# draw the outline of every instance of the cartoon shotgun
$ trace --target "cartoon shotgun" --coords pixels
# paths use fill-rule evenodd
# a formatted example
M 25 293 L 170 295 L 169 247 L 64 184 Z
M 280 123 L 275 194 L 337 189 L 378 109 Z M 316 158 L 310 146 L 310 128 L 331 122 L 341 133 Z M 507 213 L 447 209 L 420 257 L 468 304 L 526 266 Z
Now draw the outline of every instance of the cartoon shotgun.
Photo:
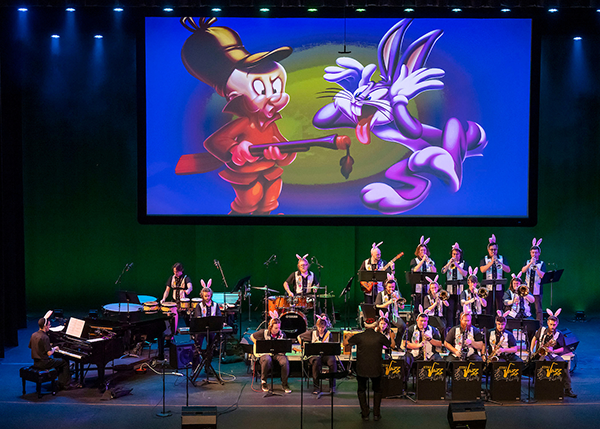
M 307 152 L 311 147 L 321 147 L 336 150 L 346 150 L 346 155 L 341 158 L 340 162 L 342 175 L 347 179 L 352 170 L 353 159 L 350 155 L 350 149 L 351 141 L 349 136 L 334 134 L 320 138 L 254 145 L 249 148 L 250 154 L 254 156 L 261 156 L 266 148 L 273 146 L 278 147 L 281 153 Z M 222 162 L 214 157 L 209 152 L 182 155 L 177 164 L 175 171 L 177 175 L 199 174 L 209 172 L 223 166 Z

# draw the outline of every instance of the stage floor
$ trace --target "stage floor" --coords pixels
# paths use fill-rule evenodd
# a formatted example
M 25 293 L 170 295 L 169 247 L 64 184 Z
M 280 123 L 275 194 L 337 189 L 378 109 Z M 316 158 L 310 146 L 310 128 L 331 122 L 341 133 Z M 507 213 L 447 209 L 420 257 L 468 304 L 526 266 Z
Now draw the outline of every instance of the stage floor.
M 97 389 L 89 386 L 94 379 L 91 374 L 86 388 L 60 392 L 55 396 L 47 395 L 38 400 L 34 383 L 27 383 L 27 393 L 23 396 L 19 368 L 30 365 L 29 337 L 36 328 L 36 319 L 31 318 L 28 329 L 19 331 L 20 346 L 6 350 L 6 357 L 0 360 L 0 379 L 4 382 L 0 393 L 0 426 L 5 429 L 39 428 L 45 426 L 80 429 L 142 427 L 146 429 L 181 428 L 181 408 L 186 405 L 186 378 L 173 375 L 166 375 L 166 410 L 171 411 L 172 417 L 156 417 L 162 410 L 162 376 L 149 370 L 145 373 L 118 372 L 115 382 L 116 387 L 133 388 L 132 394 L 116 399 L 104 399 Z M 331 428 L 331 399 L 327 396 L 317 399 L 306 387 L 301 399 L 299 378 L 290 378 L 291 394 L 266 398 L 257 383 L 252 384 L 252 376 L 246 372 L 246 365 L 242 362 L 231 364 L 221 364 L 220 370 L 227 381 L 224 385 L 214 384 L 202 387 L 189 386 L 189 406 L 216 406 L 218 412 L 217 427 L 242 427 L 246 429 L 262 429 L 275 427 L 296 428 Z M 579 338 L 580 344 L 576 351 L 578 364 L 572 375 L 573 389 L 578 395 L 577 399 L 566 398 L 562 401 L 540 402 L 529 404 L 518 402 L 507 402 L 501 405 L 485 403 L 488 429 L 506 429 L 511 427 L 556 428 L 575 425 L 579 428 L 597 427 L 597 417 L 600 413 L 600 376 L 599 343 L 594 340 L 600 327 L 600 316 L 591 317 L 585 322 L 572 322 L 565 313 L 558 328 L 568 328 Z M 449 428 L 447 416 L 450 401 L 420 401 L 415 404 L 405 399 L 384 399 L 382 405 L 382 421 L 361 421 L 356 394 L 356 381 L 351 378 L 338 381 L 338 392 L 334 397 L 333 426 L 349 429 L 379 426 Z M 275 390 L 283 393 L 276 377 Z M 527 398 L 526 382 L 521 396 Z M 212 363 L 219 370 L 217 358 Z M 167 373 L 175 371 L 167 368 Z

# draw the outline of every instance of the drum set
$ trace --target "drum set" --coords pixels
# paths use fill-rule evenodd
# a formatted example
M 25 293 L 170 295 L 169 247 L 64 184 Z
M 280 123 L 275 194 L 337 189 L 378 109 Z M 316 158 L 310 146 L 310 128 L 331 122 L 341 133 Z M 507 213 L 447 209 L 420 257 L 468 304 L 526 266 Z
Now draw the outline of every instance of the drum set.
M 318 305 L 318 299 L 332 299 L 334 295 L 325 294 L 317 295 L 317 289 L 325 289 L 325 287 L 315 287 L 312 294 L 292 296 L 282 295 L 268 295 L 279 291 L 264 287 L 253 287 L 253 289 L 264 291 L 265 325 L 268 324 L 269 313 L 273 311 L 277 312 L 281 321 L 281 328 L 285 333 L 288 338 L 295 338 L 306 331 L 308 327 L 308 320 L 307 316 L 312 311 L 313 325 L 316 321 L 316 315 L 322 310 Z

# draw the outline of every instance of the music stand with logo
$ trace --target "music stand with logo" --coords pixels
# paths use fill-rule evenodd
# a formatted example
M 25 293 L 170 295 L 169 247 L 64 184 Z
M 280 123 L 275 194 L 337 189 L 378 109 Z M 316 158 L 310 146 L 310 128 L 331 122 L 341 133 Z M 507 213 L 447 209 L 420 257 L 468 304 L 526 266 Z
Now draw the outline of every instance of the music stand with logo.
M 211 316 L 207 317 L 193 318 L 190 321 L 190 334 L 206 334 L 207 347 L 204 351 L 200 350 L 201 361 L 197 366 L 192 375 L 191 382 L 195 386 L 195 382 L 203 368 L 205 369 L 206 379 L 202 381 L 201 385 L 204 385 L 214 383 L 209 380 L 209 374 L 211 369 L 220 385 L 225 384 L 217 372 L 212 366 L 212 352 L 216 343 L 217 333 L 220 336 L 225 318 L 224 316 Z M 201 344 L 196 344 L 197 349 L 201 347 Z M 211 338 L 211 334 L 215 334 L 212 339 Z
M 271 383 L 270 390 L 263 397 L 277 396 L 281 396 L 281 394 L 274 393 L 273 388 L 274 371 L 273 370 L 273 363 L 275 355 L 280 354 L 286 354 L 291 352 L 294 340 L 290 339 L 277 340 L 272 339 L 268 340 L 257 340 L 255 344 L 256 346 L 256 353 L 261 354 L 270 354 L 271 358 Z

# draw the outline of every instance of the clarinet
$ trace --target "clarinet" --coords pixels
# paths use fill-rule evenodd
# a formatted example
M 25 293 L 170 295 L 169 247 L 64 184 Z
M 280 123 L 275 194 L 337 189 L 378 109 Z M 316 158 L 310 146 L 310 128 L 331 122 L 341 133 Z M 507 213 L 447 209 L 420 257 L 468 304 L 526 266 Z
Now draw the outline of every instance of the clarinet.
M 422 330 L 418 328 L 419 333 L 421 342 L 422 343 L 418 353 L 417 360 L 426 360 L 425 350 L 425 346 L 424 341 L 425 343 L 423 332 Z

